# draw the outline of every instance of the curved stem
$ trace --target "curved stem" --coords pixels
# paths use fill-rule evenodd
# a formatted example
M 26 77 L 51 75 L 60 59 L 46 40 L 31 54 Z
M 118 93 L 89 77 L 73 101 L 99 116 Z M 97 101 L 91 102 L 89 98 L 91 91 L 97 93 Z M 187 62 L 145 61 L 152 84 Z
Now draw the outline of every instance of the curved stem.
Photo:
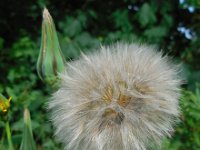
M 8 120 L 5 125 L 7 137 L 9 148 L 9 150 L 14 150 L 12 142 L 10 128 Z

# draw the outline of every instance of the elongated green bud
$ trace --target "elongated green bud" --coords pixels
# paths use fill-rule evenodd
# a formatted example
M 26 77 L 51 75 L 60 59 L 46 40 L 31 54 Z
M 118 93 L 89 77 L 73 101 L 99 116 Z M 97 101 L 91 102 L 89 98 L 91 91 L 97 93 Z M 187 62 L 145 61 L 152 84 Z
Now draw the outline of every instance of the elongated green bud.
M 28 109 L 25 109 L 24 112 L 24 127 L 22 141 L 21 145 L 20 150 L 36 150 L 36 147 L 34 139 L 33 140 L 32 129 L 31 124 L 30 113 Z
M 45 8 L 43 12 L 42 32 L 41 45 L 39 57 L 37 63 L 37 71 L 40 78 L 50 84 L 56 81 L 57 77 L 57 73 L 62 72 L 64 68 L 64 63 L 65 63 L 63 55 L 61 51 L 57 35 L 54 23 L 52 18 L 47 9 Z

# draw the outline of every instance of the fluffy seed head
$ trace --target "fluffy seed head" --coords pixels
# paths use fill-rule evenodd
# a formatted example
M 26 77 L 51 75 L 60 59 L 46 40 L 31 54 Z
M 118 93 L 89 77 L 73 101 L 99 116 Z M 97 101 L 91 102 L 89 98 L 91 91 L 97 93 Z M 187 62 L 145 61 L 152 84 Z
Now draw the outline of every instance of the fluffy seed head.
M 132 44 L 118 44 L 108 47 L 102 47 L 96 53 L 88 55 L 82 54 L 80 59 L 67 64 L 66 71 L 60 74 L 62 81 L 60 89 L 54 94 L 52 99 L 49 104 L 52 114 L 52 120 L 56 129 L 55 133 L 59 140 L 63 143 L 66 150 L 146 150 L 152 143 L 158 145 L 163 137 L 168 136 L 172 133 L 174 125 L 179 115 L 179 110 L 178 101 L 181 81 L 177 74 L 177 67 L 171 64 L 167 56 L 162 56 L 162 53 L 156 51 L 151 47 Z

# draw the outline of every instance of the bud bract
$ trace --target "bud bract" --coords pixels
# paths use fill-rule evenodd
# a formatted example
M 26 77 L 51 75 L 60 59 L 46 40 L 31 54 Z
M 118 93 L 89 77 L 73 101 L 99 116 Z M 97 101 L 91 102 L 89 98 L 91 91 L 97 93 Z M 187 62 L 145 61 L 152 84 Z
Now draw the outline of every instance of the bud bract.
M 57 73 L 62 71 L 64 68 L 64 63 L 65 63 L 63 55 L 61 51 L 58 39 L 57 34 L 53 20 L 47 9 L 45 8 L 43 12 L 42 32 L 41 45 L 39 57 L 37 63 L 37 71 L 39 76 L 42 80 L 48 82 L 46 83 L 51 83 L 56 81 L 57 77 Z
M 36 150 L 36 146 L 35 142 L 33 138 L 31 123 L 30 113 L 28 109 L 25 109 L 24 112 L 24 125 L 23 136 L 21 145 L 20 150 Z

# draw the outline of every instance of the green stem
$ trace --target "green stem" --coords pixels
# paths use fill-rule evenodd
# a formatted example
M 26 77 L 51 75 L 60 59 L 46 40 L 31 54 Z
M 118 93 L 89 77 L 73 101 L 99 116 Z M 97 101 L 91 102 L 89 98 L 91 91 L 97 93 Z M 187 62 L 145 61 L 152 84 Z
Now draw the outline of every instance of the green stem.
M 9 150 L 14 150 L 12 142 L 10 129 L 9 122 L 7 121 L 5 126 L 6 130 L 7 137 L 9 148 Z

